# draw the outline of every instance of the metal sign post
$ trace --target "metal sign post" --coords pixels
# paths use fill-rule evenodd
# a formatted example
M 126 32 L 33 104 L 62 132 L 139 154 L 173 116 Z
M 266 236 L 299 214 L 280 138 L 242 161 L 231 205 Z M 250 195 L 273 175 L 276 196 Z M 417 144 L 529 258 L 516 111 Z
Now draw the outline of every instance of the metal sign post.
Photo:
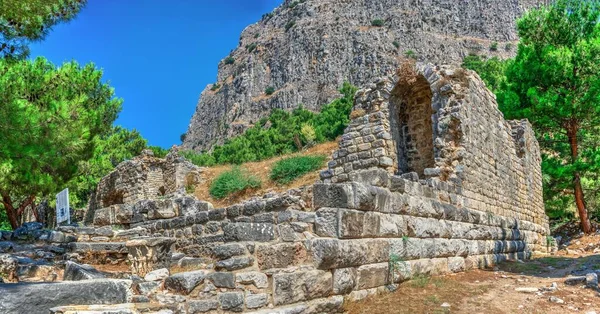
M 67 220 L 70 225 L 70 219 L 69 196 L 68 187 L 56 195 L 56 213 L 57 225 Z

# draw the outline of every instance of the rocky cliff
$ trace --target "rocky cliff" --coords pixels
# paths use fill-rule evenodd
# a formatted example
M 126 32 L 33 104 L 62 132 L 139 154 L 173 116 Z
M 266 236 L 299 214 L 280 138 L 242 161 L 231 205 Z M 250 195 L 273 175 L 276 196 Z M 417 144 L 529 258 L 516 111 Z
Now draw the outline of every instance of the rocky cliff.
M 440 64 L 459 64 L 468 53 L 490 54 L 505 57 L 514 53 L 517 37 L 514 22 L 523 11 L 536 5 L 544 0 L 300 0 L 286 0 L 283 4 L 243 31 L 237 48 L 220 62 L 217 81 L 205 88 L 189 125 L 183 145 L 187 149 L 206 150 L 230 137 L 237 135 L 275 108 L 291 109 L 303 104 L 307 109 L 316 110 L 338 96 L 338 89 L 345 80 L 359 87 L 370 82 L 376 77 L 392 74 L 399 64 L 399 59 L 407 56 Z

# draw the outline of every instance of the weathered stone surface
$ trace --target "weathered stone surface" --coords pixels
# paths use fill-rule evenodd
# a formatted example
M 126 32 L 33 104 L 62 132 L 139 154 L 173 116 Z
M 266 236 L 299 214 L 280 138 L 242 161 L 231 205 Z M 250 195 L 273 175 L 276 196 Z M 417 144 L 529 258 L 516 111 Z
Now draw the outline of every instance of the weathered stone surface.
M 315 266 L 322 269 L 342 268 L 377 263 L 386 262 L 389 257 L 389 242 L 385 239 L 369 239 L 343 240 L 320 238 L 316 238 L 311 241 Z M 364 254 L 361 252 L 369 252 L 369 254 Z
M 242 273 L 236 273 L 236 282 L 243 284 L 253 284 L 256 288 L 263 289 L 268 287 L 268 279 L 266 274 L 259 272 L 244 272 Z
M 243 293 L 239 292 L 229 292 L 225 293 L 221 293 L 217 296 L 222 309 L 234 312 L 241 312 L 243 309 L 244 301 L 244 297 Z
M 267 223 L 243 223 L 228 223 L 224 225 L 223 229 L 225 241 L 231 242 L 232 241 L 255 241 L 264 242 L 274 240 L 275 236 L 274 229 L 274 225 Z
M 69 251 L 76 253 L 86 253 L 90 252 L 97 253 L 102 253 L 106 254 L 111 253 L 127 253 L 127 248 L 125 247 L 125 243 L 119 242 L 73 242 L 69 244 Z
M 139 276 L 144 276 L 151 271 L 168 267 L 170 263 L 171 256 L 171 252 L 170 248 L 175 239 L 163 237 L 157 237 L 155 238 L 142 238 L 128 241 L 125 245 L 129 252 L 128 257 L 132 273 Z
M 219 301 L 215 299 L 208 299 L 206 300 L 192 300 L 188 301 L 189 306 L 188 309 L 188 313 L 193 314 L 200 313 L 204 313 L 212 310 L 216 310 L 217 309 L 219 305 Z
M 271 244 L 262 244 L 257 246 L 256 250 L 256 254 L 258 265 L 261 270 L 276 268 L 285 268 L 292 265 L 300 265 L 308 259 L 308 252 L 302 243 L 297 242 L 295 243 L 282 243 L 273 245 Z
M 215 258 L 221 260 L 230 258 L 236 256 L 244 255 L 246 253 L 246 249 L 244 245 L 240 243 L 231 243 L 229 244 L 220 245 L 214 248 L 212 252 Z
M 249 309 L 256 309 L 264 306 L 267 305 L 268 301 L 268 294 L 264 293 L 254 294 L 246 293 L 246 307 Z
M 318 236 L 325 237 L 338 238 L 338 209 L 330 208 L 321 208 L 316 212 L 315 223 L 315 232 Z
M 206 271 L 193 271 L 191 272 L 187 272 L 179 273 L 172 275 L 165 280 L 164 285 L 169 290 L 183 294 L 188 294 L 197 286 L 205 280 L 206 276 Z
M 138 292 L 143 295 L 148 295 L 155 292 L 160 288 L 161 282 L 159 281 L 148 281 L 144 282 L 141 282 L 136 285 Z
M 213 272 L 215 273 L 211 273 L 206 276 L 207 279 L 211 280 L 211 281 L 215 287 L 220 288 L 235 288 L 235 277 L 233 273 L 227 272 Z
M 287 304 L 319 298 L 329 296 L 333 290 L 332 276 L 330 271 L 324 271 L 314 270 L 312 271 L 300 271 L 293 273 L 282 273 L 273 275 L 273 298 L 275 305 Z
M 161 281 L 169 277 L 169 270 L 166 268 L 162 268 L 147 273 L 144 277 L 145 282 L 146 281 Z
M 88 280 L 93 279 L 106 278 L 105 274 L 97 270 L 90 265 L 85 264 L 81 265 L 70 261 L 67 261 L 65 265 L 65 269 L 63 277 L 63 281 L 73 281 Z
M 586 281 L 586 287 L 594 289 L 598 289 L 598 275 L 595 273 L 589 273 L 585 275 Z
M 354 289 L 356 285 L 356 281 L 357 273 L 356 268 L 341 268 L 333 270 L 333 294 L 348 294 Z
M 380 263 L 378 264 L 372 264 L 360 266 L 357 270 L 356 289 L 360 290 L 383 286 L 389 283 L 392 283 L 392 279 L 390 275 L 390 265 L 387 263 Z
M 56 283 L 38 283 L 16 284 L 0 284 L 0 313 L 28 314 L 33 313 L 48 313 L 51 308 L 59 306 L 70 305 L 106 304 L 127 303 L 131 294 L 131 281 L 127 280 L 99 279 L 94 280 L 72 281 Z
M 219 305 L 219 301 L 216 299 L 207 299 L 205 300 L 191 300 L 187 303 L 189 304 L 188 309 L 188 313 L 192 314 L 209 312 L 209 311 L 217 309 Z
M 237 270 L 249 267 L 253 265 L 254 263 L 254 258 L 246 256 L 242 257 L 235 257 L 217 262 L 214 266 L 218 269 L 225 269 L 229 271 Z
M 0 278 L 5 282 L 13 283 L 18 282 L 18 277 L 17 273 L 18 265 L 18 260 L 12 256 L 8 254 L 0 254 Z

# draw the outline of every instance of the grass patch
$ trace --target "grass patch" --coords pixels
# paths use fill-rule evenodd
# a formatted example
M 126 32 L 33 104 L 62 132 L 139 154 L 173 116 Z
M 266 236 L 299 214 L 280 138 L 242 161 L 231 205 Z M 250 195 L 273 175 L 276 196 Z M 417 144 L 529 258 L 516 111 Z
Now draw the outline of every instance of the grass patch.
M 212 196 L 217 199 L 222 199 L 234 193 L 243 191 L 250 188 L 259 188 L 261 185 L 261 181 L 257 178 L 249 174 L 238 166 L 231 169 L 220 174 L 211 184 L 209 191 Z
M 271 95 L 275 92 L 275 88 L 273 87 L 267 87 L 265 90 L 265 94 L 267 95 Z
M 381 19 L 375 19 L 371 21 L 371 25 L 375 27 L 382 27 L 384 25 L 384 21 Z
M 275 164 L 271 170 L 270 179 L 280 184 L 286 184 L 308 173 L 319 169 L 323 166 L 327 156 L 321 155 L 314 155 L 312 156 L 297 156 L 285 158 L 275 163 Z
M 431 277 L 427 275 L 423 274 L 418 274 L 413 277 L 414 278 L 410 281 L 410 285 L 417 288 L 423 288 L 425 287 L 430 283 Z

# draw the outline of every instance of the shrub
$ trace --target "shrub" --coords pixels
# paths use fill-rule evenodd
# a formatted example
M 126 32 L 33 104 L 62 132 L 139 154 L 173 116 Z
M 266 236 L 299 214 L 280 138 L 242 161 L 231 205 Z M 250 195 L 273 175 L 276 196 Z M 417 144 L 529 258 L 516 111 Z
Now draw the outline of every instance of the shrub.
M 376 19 L 371 21 L 371 25 L 377 27 L 382 27 L 384 25 L 384 21 L 381 19 Z
M 286 32 L 295 25 L 295 21 L 289 21 L 285 26 L 285 30 Z
M 182 151 L 178 154 L 194 164 L 198 166 L 212 166 L 216 164 L 216 162 L 214 158 L 211 154 L 201 153 L 197 153 L 193 151 L 189 150 L 185 151 Z
M 180 141 L 183 142 L 185 141 L 186 137 L 186 133 L 182 133 L 180 136 Z
M 215 91 L 219 89 L 221 87 L 219 83 L 214 83 L 211 88 L 211 91 Z
M 160 158 L 165 158 L 169 151 L 158 146 L 148 146 L 148 150 L 149 148 L 153 153 L 155 157 Z
M 261 186 L 260 180 L 254 176 L 250 175 L 245 171 L 243 171 L 240 167 L 236 166 L 231 169 L 220 174 L 211 184 L 209 190 L 210 195 L 217 199 L 222 199 L 234 193 L 243 191 L 250 188 L 257 188 Z
M 400 43 L 398 41 L 394 41 L 392 44 L 398 49 L 400 47 Z
M 404 53 L 406 57 L 412 59 L 416 59 L 416 54 L 415 52 L 411 50 L 408 50 Z
M 256 33 L 254 36 L 255 40 L 256 39 L 260 37 L 260 33 Z
M 229 56 L 225 59 L 225 64 L 228 65 L 234 64 L 235 63 L 235 59 L 233 57 Z
M 507 51 L 511 51 L 513 46 L 512 43 L 507 43 L 505 46 L 505 50 Z
M 498 44 L 497 42 L 493 42 L 490 46 L 490 51 L 497 51 L 498 49 Z
M 267 95 L 271 95 L 275 92 L 275 88 L 273 87 L 267 87 L 265 90 L 265 94 Z
M 271 171 L 270 176 L 271 180 L 281 184 L 286 184 L 312 171 L 320 169 L 324 164 L 326 157 L 322 155 L 318 155 L 314 156 L 298 156 L 285 158 L 275 163 Z
M 313 126 L 307 123 L 302 125 L 301 129 L 301 133 L 304 138 L 305 141 L 309 146 L 314 144 L 316 139 L 316 134 L 315 130 Z
M 248 51 L 248 52 L 252 52 L 253 51 L 257 48 L 257 44 L 256 43 L 252 43 L 246 46 L 246 47 Z

